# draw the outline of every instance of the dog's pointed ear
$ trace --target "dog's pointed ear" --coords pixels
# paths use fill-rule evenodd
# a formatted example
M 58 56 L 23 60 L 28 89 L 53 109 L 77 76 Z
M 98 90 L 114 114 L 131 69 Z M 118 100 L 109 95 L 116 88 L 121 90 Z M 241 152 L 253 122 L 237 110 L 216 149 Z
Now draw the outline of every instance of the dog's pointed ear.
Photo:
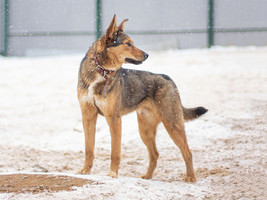
M 117 28 L 116 18 L 116 14 L 114 14 L 114 16 L 107 30 L 106 31 L 107 40 L 112 40 L 113 38 L 113 34 L 116 32 Z
M 122 22 L 118 27 L 118 31 L 120 31 L 124 32 L 124 26 L 125 22 L 126 22 L 130 19 L 126 19 L 122 21 Z

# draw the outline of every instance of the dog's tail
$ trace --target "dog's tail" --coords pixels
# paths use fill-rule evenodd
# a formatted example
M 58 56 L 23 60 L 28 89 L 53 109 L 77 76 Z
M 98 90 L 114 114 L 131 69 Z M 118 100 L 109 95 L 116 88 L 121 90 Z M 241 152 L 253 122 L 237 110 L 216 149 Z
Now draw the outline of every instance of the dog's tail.
M 183 106 L 183 110 L 184 120 L 187 121 L 195 119 L 204 114 L 209 110 L 203 107 L 188 108 L 184 108 Z

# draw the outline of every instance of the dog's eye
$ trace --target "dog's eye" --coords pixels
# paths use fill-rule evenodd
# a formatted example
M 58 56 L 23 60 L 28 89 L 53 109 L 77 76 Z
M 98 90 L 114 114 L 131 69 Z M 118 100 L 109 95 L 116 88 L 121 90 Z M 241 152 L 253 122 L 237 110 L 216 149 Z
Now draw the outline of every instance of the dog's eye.
M 129 42 L 127 42 L 126 45 L 130 47 L 133 45 Z

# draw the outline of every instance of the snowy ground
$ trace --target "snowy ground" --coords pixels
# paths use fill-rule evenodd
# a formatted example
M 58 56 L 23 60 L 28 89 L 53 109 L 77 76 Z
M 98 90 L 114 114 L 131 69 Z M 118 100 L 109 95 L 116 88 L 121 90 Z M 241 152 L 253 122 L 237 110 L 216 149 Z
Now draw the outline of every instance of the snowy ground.
M 209 112 L 204 116 L 194 121 L 186 123 L 186 129 L 189 145 L 193 154 L 195 171 L 198 181 L 193 184 L 183 182 L 185 166 L 179 151 L 167 134 L 161 124 L 158 129 L 157 144 L 160 156 L 153 180 L 144 180 L 137 178 L 145 172 L 148 164 L 147 151 L 139 136 L 135 113 L 129 114 L 123 118 L 122 160 L 118 179 L 113 179 L 107 176 L 110 160 L 110 140 L 108 128 L 104 118 L 99 117 L 97 126 L 96 147 L 96 157 L 92 175 L 84 176 L 74 174 L 82 167 L 84 158 L 84 139 L 82 131 L 81 116 L 76 96 L 77 74 L 82 55 L 34 58 L 0 58 L 0 182 L 3 175 L 20 173 L 39 174 L 65 175 L 88 179 L 94 183 L 78 187 L 73 191 L 43 192 L 35 194 L 27 193 L 2 193 L 0 187 L 0 199 L 241 199 L 266 199 L 267 173 L 267 48 L 258 48 L 254 47 L 240 48 L 228 47 L 230 48 L 216 48 L 209 50 L 187 50 L 160 52 L 150 52 L 150 58 L 142 65 L 138 66 L 128 65 L 123 67 L 132 68 L 167 74 L 173 78 L 179 88 L 183 104 L 188 107 L 201 105 L 208 108 Z

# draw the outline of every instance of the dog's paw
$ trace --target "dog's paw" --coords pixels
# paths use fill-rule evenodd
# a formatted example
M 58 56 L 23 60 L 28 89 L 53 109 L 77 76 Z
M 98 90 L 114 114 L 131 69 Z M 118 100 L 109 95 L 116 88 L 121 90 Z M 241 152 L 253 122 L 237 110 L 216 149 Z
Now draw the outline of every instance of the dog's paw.
M 152 177 L 152 175 L 149 175 L 145 174 L 141 176 L 140 177 L 140 178 L 145 179 L 151 179 Z
M 108 177 L 109 176 L 113 178 L 117 178 L 118 177 L 118 173 L 114 172 L 115 171 L 111 171 L 108 173 Z
M 186 176 L 184 180 L 186 182 L 191 183 L 196 182 L 196 178 L 195 177 L 187 176 Z
M 85 167 L 83 168 L 78 171 L 77 170 L 77 174 L 83 174 L 81 175 L 90 174 L 91 168 L 89 167 Z

